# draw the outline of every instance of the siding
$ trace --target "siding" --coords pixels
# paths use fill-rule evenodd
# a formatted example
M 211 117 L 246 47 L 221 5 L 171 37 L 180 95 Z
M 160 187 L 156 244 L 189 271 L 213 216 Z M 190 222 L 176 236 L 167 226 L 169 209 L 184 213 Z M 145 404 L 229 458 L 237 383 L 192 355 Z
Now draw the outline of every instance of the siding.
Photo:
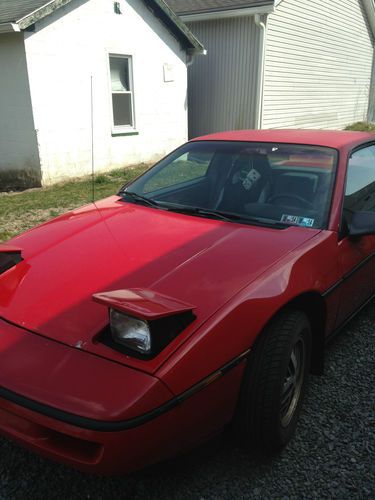
M 7 33 L 0 35 L 0 191 L 20 187 L 28 187 L 40 185 L 40 164 L 38 152 L 36 132 L 33 120 L 24 44 L 22 33 Z
M 189 68 L 188 77 L 189 138 L 201 135 L 226 130 L 232 130 L 255 127 L 255 99 L 257 87 L 258 48 L 259 42 L 259 31 L 254 22 L 252 17 L 187 23 L 190 29 L 204 45 L 208 52 L 206 56 L 197 57 L 194 62 Z
M 373 53 L 373 41 L 361 0 L 316 0 L 312 1 L 290 0 L 283 0 L 274 13 L 269 16 L 268 23 L 263 110 L 263 128 L 341 128 L 353 122 L 366 119 L 368 109 Z
M 370 88 L 369 103 L 368 116 L 368 120 L 372 122 L 375 122 L 375 57 L 374 55 L 372 70 L 371 84 Z

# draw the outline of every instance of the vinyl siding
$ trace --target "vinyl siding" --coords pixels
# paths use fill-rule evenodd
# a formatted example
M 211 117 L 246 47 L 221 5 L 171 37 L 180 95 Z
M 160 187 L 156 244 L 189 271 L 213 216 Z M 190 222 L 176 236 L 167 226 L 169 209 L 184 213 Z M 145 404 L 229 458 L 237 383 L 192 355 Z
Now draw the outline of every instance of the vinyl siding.
M 369 99 L 368 120 L 372 122 L 375 122 L 375 53 L 374 56 L 372 68 L 372 73 L 370 91 Z
M 194 63 L 189 67 L 188 78 L 189 138 L 209 133 L 227 130 L 233 130 L 255 127 L 255 107 L 258 79 L 257 75 L 258 61 L 259 31 L 251 17 L 238 18 L 188 23 L 189 28 L 203 44 L 207 50 L 207 55 L 195 58 Z
M 373 55 L 373 39 L 361 0 L 315 0 L 310 2 L 298 0 L 283 0 L 273 14 L 268 17 L 262 128 L 319 128 L 340 129 L 353 122 L 367 119 Z
M 0 192 L 10 188 L 40 186 L 40 164 L 38 152 L 37 137 L 33 117 L 23 37 L 22 33 L 8 33 L 0 35 Z

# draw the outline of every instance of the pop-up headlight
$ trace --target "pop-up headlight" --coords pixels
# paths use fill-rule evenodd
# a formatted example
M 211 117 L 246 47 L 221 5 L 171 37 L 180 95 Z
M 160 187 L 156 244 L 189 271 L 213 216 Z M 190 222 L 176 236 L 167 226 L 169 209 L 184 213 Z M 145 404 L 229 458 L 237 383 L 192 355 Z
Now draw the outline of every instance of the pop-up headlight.
M 152 290 L 136 288 L 131 288 L 97 293 L 93 295 L 93 300 L 109 308 L 109 325 L 99 332 L 96 339 L 110 348 L 136 358 L 146 360 L 153 359 L 186 328 L 194 321 L 195 317 L 193 313 L 194 306 Z
M 21 249 L 11 246 L 6 245 L 8 244 L 0 244 L 0 274 L 4 273 L 4 272 L 13 267 L 23 260 L 21 253 Z
M 110 307 L 110 327 L 113 341 L 141 354 L 146 355 L 150 355 L 152 348 L 151 333 L 147 322 L 124 314 Z

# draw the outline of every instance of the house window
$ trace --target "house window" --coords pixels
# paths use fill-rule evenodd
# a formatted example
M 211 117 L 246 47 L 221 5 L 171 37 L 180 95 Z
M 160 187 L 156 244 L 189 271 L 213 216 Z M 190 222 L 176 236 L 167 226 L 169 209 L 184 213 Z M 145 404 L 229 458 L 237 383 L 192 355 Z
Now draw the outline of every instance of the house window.
M 112 99 L 113 119 L 113 124 L 115 128 L 134 127 L 134 101 L 132 75 L 132 58 L 129 56 L 117 56 L 109 55 Z

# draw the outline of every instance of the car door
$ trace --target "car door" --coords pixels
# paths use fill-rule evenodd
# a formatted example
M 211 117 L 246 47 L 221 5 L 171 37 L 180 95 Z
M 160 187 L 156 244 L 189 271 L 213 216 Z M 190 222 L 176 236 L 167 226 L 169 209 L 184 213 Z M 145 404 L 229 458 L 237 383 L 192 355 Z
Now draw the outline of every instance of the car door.
M 345 195 L 343 207 L 342 232 L 343 237 L 339 242 L 339 256 L 342 279 L 340 298 L 340 304 L 336 326 L 339 326 L 375 293 L 375 235 L 369 235 L 357 237 L 350 237 L 348 231 L 353 212 L 360 211 L 370 211 L 375 212 L 375 143 L 353 152 L 348 161 Z

